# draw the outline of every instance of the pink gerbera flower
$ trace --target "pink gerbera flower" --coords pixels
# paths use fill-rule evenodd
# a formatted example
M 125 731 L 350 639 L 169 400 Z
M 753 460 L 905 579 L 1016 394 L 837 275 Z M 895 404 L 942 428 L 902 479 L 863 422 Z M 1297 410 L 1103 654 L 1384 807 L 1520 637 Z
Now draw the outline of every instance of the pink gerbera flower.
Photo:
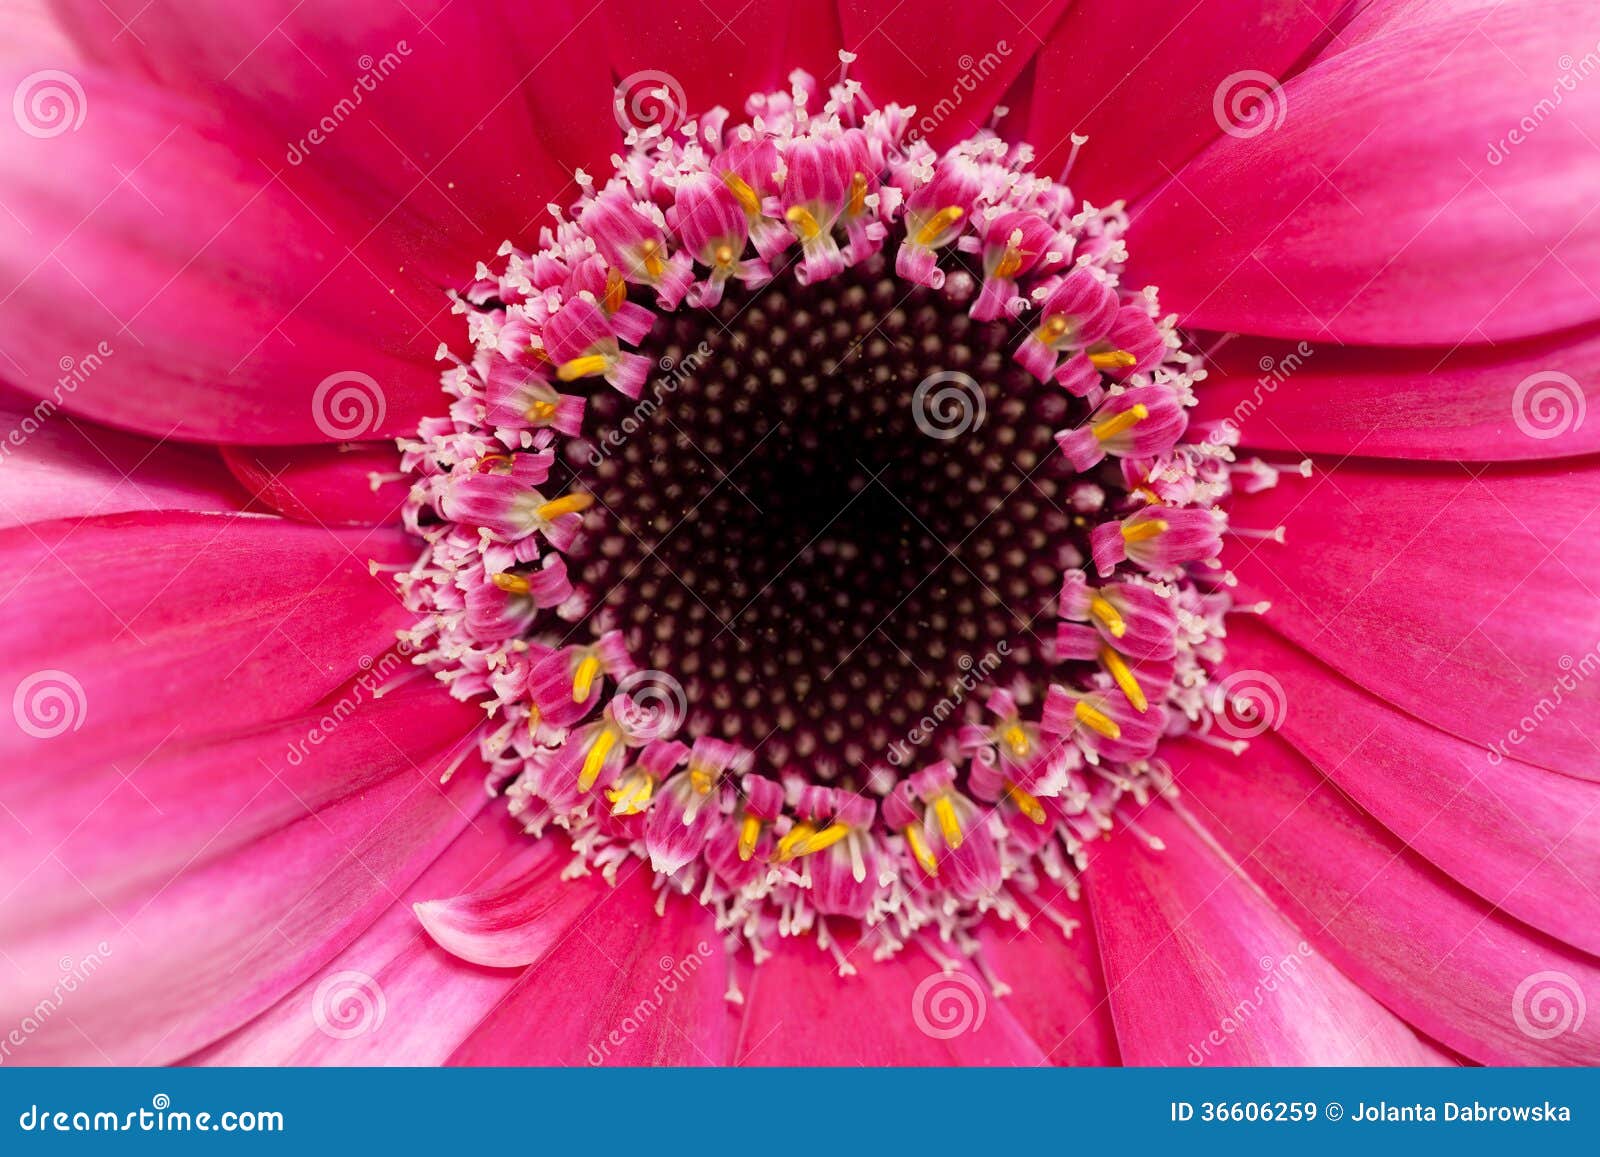
M 0 1060 L 40 1063 L 1594 1063 L 1600 1039 L 1585 1000 L 1600 989 L 1600 654 L 1597 424 L 1584 421 L 1600 368 L 1600 60 L 1578 3 L 1344 3 L 1047 3 L 1026 22 L 1004 5 L 567 4 L 127 7 L 66 1 L 8 12 L 4 80 L 15 99 L 0 158 L 0 519 L 12 726 L 0 729 Z

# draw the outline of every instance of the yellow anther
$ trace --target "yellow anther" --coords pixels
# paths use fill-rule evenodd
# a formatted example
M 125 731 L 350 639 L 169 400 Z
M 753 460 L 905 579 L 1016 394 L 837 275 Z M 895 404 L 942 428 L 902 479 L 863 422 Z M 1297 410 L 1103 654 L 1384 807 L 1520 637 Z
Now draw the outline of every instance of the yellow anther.
M 528 725 L 528 729 L 530 736 L 535 735 L 542 719 L 542 714 L 539 708 L 536 704 L 530 702 L 529 708 Z
M 796 848 L 803 843 L 817 831 L 813 825 L 803 821 L 795 824 L 786 835 L 779 840 L 776 851 L 776 859 L 781 862 L 792 859 L 796 853 Z
M 1074 708 L 1074 715 L 1077 721 L 1109 739 L 1115 740 L 1121 738 L 1121 730 L 1119 725 L 1107 715 L 1083 700 L 1078 700 Z
M 926 842 L 919 827 L 913 825 L 904 829 L 905 837 L 914 857 L 928 875 L 937 877 L 938 873 L 938 864 Z
M 574 492 L 544 503 L 537 508 L 536 514 L 539 519 L 548 522 L 567 514 L 579 513 L 589 508 L 593 502 L 593 496 L 584 492 Z
M 1001 278 L 1012 278 L 1020 271 L 1025 254 L 1015 247 L 1008 244 L 994 270 L 994 275 Z M 1060 320 L 1064 326 L 1064 319 L 1057 318 L 1051 320 Z
M 607 277 L 603 300 L 604 309 L 609 314 L 615 314 L 626 301 L 627 288 L 625 280 L 619 270 L 613 267 L 607 270 Z
M 1135 365 L 1137 361 L 1134 355 L 1124 350 L 1117 350 L 1088 354 L 1089 360 L 1098 370 L 1104 370 L 1128 368 Z
M 864 174 L 860 172 L 855 172 L 852 177 L 847 207 L 848 216 L 855 217 L 859 216 L 864 212 L 868 186 L 867 180 Z
M 591 354 L 572 359 L 563 363 L 557 369 L 557 377 L 564 382 L 570 382 L 581 378 L 603 374 L 608 367 L 608 360 L 604 355 Z
M 640 259 L 647 276 L 653 279 L 658 279 L 665 272 L 666 264 L 662 256 L 663 246 L 653 239 L 644 241 L 640 246 Z
M 508 572 L 493 574 L 491 581 L 499 590 L 508 594 L 522 596 L 530 593 L 530 585 L 527 579 L 523 576 Z
M 844 824 L 834 823 L 800 841 L 792 850 L 792 854 L 797 857 L 806 856 L 825 849 L 843 840 L 849 833 L 850 829 Z
M 1046 344 L 1053 344 L 1065 336 L 1069 327 L 1069 321 L 1065 315 L 1057 314 L 1046 319 L 1038 329 L 1036 335 L 1038 339 Z
M 599 658 L 591 654 L 584 657 L 579 663 L 574 673 L 572 694 L 574 703 L 583 703 L 588 699 L 592 691 L 595 679 L 600 672 L 601 666 Z
M 708 795 L 716 784 L 717 777 L 715 772 L 701 763 L 691 761 L 688 772 L 691 785 L 699 795 Z
M 1158 518 L 1152 518 L 1136 522 L 1123 522 L 1121 532 L 1125 542 L 1132 543 L 1150 540 L 1157 537 L 1168 529 L 1169 525 L 1166 520 Z
M 759 215 L 761 207 L 760 198 L 752 187 L 733 172 L 729 171 L 722 174 L 722 179 L 725 185 L 744 211 L 751 216 Z
M 802 206 L 796 205 L 786 211 L 785 218 L 796 231 L 803 242 L 810 242 L 821 235 L 822 229 L 811 212 Z
M 1006 786 L 1006 792 L 1009 798 L 1016 804 L 1020 811 L 1036 824 L 1044 824 L 1047 820 L 1047 813 L 1038 799 L 1031 794 L 1015 784 L 1009 782 Z
M 553 402 L 541 400 L 532 403 L 525 412 L 524 417 L 532 423 L 542 423 L 550 421 L 555 415 L 557 411 L 557 405 Z
M 941 794 L 934 799 L 932 807 L 946 843 L 952 850 L 959 848 L 963 841 L 963 834 L 951 799 L 948 794 Z
M 929 247 L 964 216 L 964 210 L 957 206 L 948 206 L 935 213 L 919 230 L 915 238 L 916 244 Z
M 1097 439 L 1103 442 L 1130 429 L 1149 415 L 1148 407 L 1140 403 L 1095 424 L 1090 428 Z
M 587 753 L 579 775 L 578 786 L 580 791 L 589 791 L 597 780 L 607 758 L 619 739 L 619 734 L 615 728 L 608 726 L 602 729 Z
M 655 784 L 652 777 L 641 771 L 636 771 L 623 779 L 616 788 L 607 790 L 606 796 L 612 803 L 612 814 L 618 816 L 639 814 L 647 807 L 652 797 Z
M 726 268 L 732 265 L 737 258 L 738 254 L 734 247 L 726 242 L 716 246 L 713 252 L 714 262 L 718 267 Z
M 1115 606 L 1102 595 L 1097 594 L 1091 597 L 1089 605 L 1089 614 L 1101 623 L 1112 636 L 1120 639 L 1126 634 L 1127 624 Z
M 757 816 L 747 813 L 742 819 L 738 851 L 741 860 L 747 862 L 752 858 L 758 841 L 761 829 L 761 821 Z
M 1148 707 L 1147 697 L 1122 656 L 1111 647 L 1101 647 L 1099 656 L 1101 663 L 1133 706 L 1141 713 L 1147 712 Z
M 1027 755 L 1030 749 L 1030 742 L 1024 729 L 1019 723 L 1011 723 L 1002 730 L 1002 738 L 1013 755 L 1019 758 Z

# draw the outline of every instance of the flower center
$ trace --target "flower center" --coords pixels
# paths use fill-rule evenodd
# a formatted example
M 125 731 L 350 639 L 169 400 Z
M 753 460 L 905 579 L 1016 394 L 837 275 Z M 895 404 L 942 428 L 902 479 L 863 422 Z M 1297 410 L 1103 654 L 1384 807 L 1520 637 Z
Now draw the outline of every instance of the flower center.
M 687 697 L 686 735 L 709 735 L 756 748 L 775 767 L 800 759 L 819 781 L 850 775 L 862 783 L 872 761 L 906 761 L 911 746 L 935 750 L 960 722 L 955 707 L 974 679 L 1004 681 L 1039 667 L 1062 571 L 1087 551 L 1066 510 L 1065 481 L 1074 475 L 1051 439 L 1077 400 L 1035 380 L 1008 357 L 1013 325 L 971 320 L 967 302 L 895 279 L 880 256 L 811 287 L 786 279 L 763 289 L 729 294 L 712 313 L 682 312 L 666 317 L 640 350 L 661 368 L 638 403 L 611 391 L 591 399 L 592 446 L 576 457 L 579 483 L 604 509 L 583 559 L 584 581 L 597 595 L 597 617 L 620 625 L 636 662 L 678 678 Z

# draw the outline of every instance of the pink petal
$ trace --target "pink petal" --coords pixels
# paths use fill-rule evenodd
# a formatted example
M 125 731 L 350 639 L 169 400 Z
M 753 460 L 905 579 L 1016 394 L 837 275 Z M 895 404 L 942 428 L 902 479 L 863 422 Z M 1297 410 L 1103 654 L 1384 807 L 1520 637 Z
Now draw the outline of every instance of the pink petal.
M 399 452 L 388 441 L 293 447 L 224 447 L 221 457 L 240 483 L 263 503 L 291 518 L 328 525 L 351 524 L 378 526 L 397 522 L 408 490 L 398 476 Z M 374 487 L 373 476 L 380 476 L 381 483 Z
M 1600 949 L 1600 900 L 1585 883 L 1600 878 L 1600 785 L 1556 774 L 1508 758 L 1486 759 L 1482 750 L 1428 726 L 1366 694 L 1258 625 L 1246 621 L 1229 625 L 1229 665 L 1235 669 L 1266 672 L 1282 690 L 1271 709 L 1278 732 L 1357 803 L 1420 855 L 1509 914 L 1592 953 Z
M 382 1064 L 439 1065 L 512 987 L 520 973 L 471 966 L 434 945 L 420 929 L 411 903 L 432 895 L 480 886 L 523 857 L 551 847 L 531 840 L 493 802 L 479 796 L 486 807 L 471 830 L 463 832 L 414 884 L 350 945 L 265 1012 L 223 1040 L 186 1059 L 189 1064 L 230 1065 Z M 348 1007 L 339 1015 L 341 998 Z
M 1237 872 L 1168 806 L 1157 803 L 1139 815 L 1139 826 L 1165 846 L 1154 852 L 1133 832 L 1123 831 L 1098 846 L 1086 877 L 1123 1061 L 1135 1065 L 1421 1064 L 1431 1060 L 1409 1029 L 1313 950 L 1299 930 L 1262 899 L 1245 876 Z
M 337 187 L 301 170 L 290 186 L 260 159 L 278 148 L 215 108 L 81 68 L 84 116 L 79 129 L 44 139 L 17 132 L 0 157 L 0 277 L 13 289 L 0 305 L 14 381 L 31 395 L 55 399 L 66 412 L 160 437 L 227 442 L 311 442 L 412 431 L 420 417 L 439 408 L 433 352 L 440 340 L 455 339 L 438 272 L 403 257 Z M 63 355 L 83 364 L 92 352 L 102 363 L 67 390 L 56 390 Z M 19 83 L 12 68 L 0 81 L 8 91 Z
M 1589 212 L 1600 193 L 1600 153 L 1589 143 L 1600 129 L 1600 89 L 1579 83 L 1521 144 L 1497 145 L 1542 100 L 1551 103 L 1551 62 L 1593 50 L 1581 3 L 1514 4 L 1408 28 L 1327 57 L 1284 85 L 1275 102 L 1285 112 L 1280 126 L 1244 137 L 1224 136 L 1182 170 L 1135 218 L 1130 277 L 1161 286 L 1163 303 L 1197 326 L 1224 331 L 1400 344 L 1437 344 L 1515 338 L 1588 322 L 1600 315 L 1600 301 L 1581 276 L 1600 261 L 1600 217 Z
M 56 981 L 64 954 L 98 953 L 102 965 L 73 994 L 70 1016 L 48 1019 L 26 1044 L 31 1062 L 162 1063 L 205 1046 L 275 1003 L 371 923 L 470 822 L 484 796 L 470 769 L 444 788 L 438 779 L 476 723 L 472 709 L 429 687 L 376 705 L 346 693 L 356 709 L 288 720 L 246 738 L 154 755 L 142 763 L 84 767 L 77 774 L 98 792 L 68 782 L 41 821 L 35 805 L 9 811 L 5 842 L 12 892 L 0 905 L 8 982 L 0 988 L 0 1011 L 15 1024 Z M 75 803 L 77 826 L 63 836 L 55 811 Z
M 1592 726 L 1600 705 L 1600 678 L 1591 678 L 1596 640 L 1594 575 L 1600 572 L 1600 467 L 1551 463 L 1516 466 L 1423 468 L 1350 461 L 1234 502 L 1233 525 L 1261 529 L 1284 525 L 1287 545 L 1238 538 L 1225 560 L 1237 570 L 1242 601 L 1271 600 L 1266 623 L 1361 687 L 1436 726 L 1501 755 L 1589 779 L 1600 779 L 1600 754 Z
M 1600 451 L 1600 411 L 1600 331 L 1592 326 L 1574 333 L 1492 345 L 1467 345 L 1444 350 L 1379 349 L 1252 338 L 1226 343 L 1218 352 L 1195 419 L 1233 421 L 1249 448 L 1291 452 L 1443 460 L 1489 461 L 1563 457 Z
M 221 513 L 241 510 L 248 499 L 211 453 L 173 443 L 159 444 L 54 413 L 41 417 L 34 412 L 32 398 L 23 402 L 8 392 L 0 409 L 0 427 L 9 432 L 0 449 L 0 529 L 61 518 L 113 514 L 139 510 L 184 510 Z
M 953 0 L 927 0 L 917 5 L 900 5 L 891 0 L 840 0 L 844 48 L 859 55 L 849 75 L 864 82 L 869 97 L 876 102 L 917 106 L 910 126 L 917 138 L 926 138 L 938 148 L 953 144 L 988 124 L 996 103 L 1032 58 L 1067 6 L 1064 0 L 1047 0 L 1036 7 L 973 5 Z
M 1181 786 L 1212 833 L 1291 920 L 1309 932 L 1316 946 L 1344 973 L 1418 1029 L 1449 1048 L 1483 1064 L 1593 1064 L 1600 1059 L 1600 1023 L 1593 1017 L 1562 1016 L 1562 994 L 1573 1013 L 1584 995 L 1600 991 L 1600 971 L 1593 958 L 1516 922 L 1409 852 L 1399 840 L 1353 806 L 1275 736 L 1258 738 L 1246 759 L 1236 759 L 1196 745 L 1175 746 L 1170 755 Z
M 983 954 L 999 979 L 1011 989 L 1003 1003 L 1006 1010 L 1043 1051 L 1049 1064 L 1069 1066 L 1119 1064 L 1120 1056 L 1096 940 L 1087 907 L 1056 900 L 1055 906 L 1081 922 L 1067 939 L 1049 922 L 1038 918 L 1027 932 L 1008 922 L 992 921 L 979 936 Z
M 727 959 L 710 911 L 689 899 L 669 900 L 665 916 L 655 915 L 649 871 L 625 866 L 617 888 L 556 882 L 555 887 L 583 889 L 591 898 L 580 920 L 576 911 L 566 913 L 567 924 L 540 963 L 529 969 L 507 996 L 449 1059 L 451 1064 L 604 1064 L 701 1065 L 726 1063 L 737 1021 L 724 1001 Z
M 1132 201 L 1167 178 L 1221 131 L 1214 109 L 1215 97 L 1241 69 L 1252 69 L 1282 78 L 1344 6 L 1342 0 L 1321 0 L 1288 8 L 1263 0 L 1207 0 L 1178 6 L 1164 0 L 1134 0 L 1116 4 L 1081 4 L 1071 7 L 1038 55 L 1030 138 L 1040 152 L 1039 171 L 1058 175 L 1069 157 L 1072 133 L 1089 136 L 1069 177 L 1074 191 L 1101 205 L 1120 198 Z
M 357 673 L 358 660 L 376 661 L 395 646 L 395 632 L 415 620 L 398 602 L 390 575 L 368 573 L 367 560 L 411 561 L 416 548 L 396 532 L 329 531 L 266 517 L 134 512 L 73 522 L 54 522 L 0 532 L 0 590 L 6 595 L 5 674 L 0 693 L 31 726 L 0 728 L 0 761 L 38 782 L 97 757 L 126 759 L 126 771 L 159 746 L 178 747 L 290 715 L 309 707 Z M 382 671 L 390 679 L 410 669 L 401 662 Z

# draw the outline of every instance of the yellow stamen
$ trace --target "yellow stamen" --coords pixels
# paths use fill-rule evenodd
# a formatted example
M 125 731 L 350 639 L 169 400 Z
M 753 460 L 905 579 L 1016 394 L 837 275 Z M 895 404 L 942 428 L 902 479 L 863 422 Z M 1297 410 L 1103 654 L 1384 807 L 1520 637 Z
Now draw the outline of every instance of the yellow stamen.
M 647 774 L 637 771 L 620 782 L 617 787 L 606 792 L 606 796 L 613 803 L 612 814 L 618 816 L 639 814 L 647 807 L 653 795 L 654 779 Z
M 849 833 L 850 829 L 844 824 L 834 823 L 802 840 L 793 848 L 793 855 L 797 857 L 809 855 L 827 848 L 843 840 Z
M 759 196 L 752 187 L 732 171 L 722 173 L 722 179 L 725 185 L 744 211 L 751 216 L 759 215 L 761 206 Z
M 748 862 L 753 856 L 759 837 L 761 829 L 761 821 L 757 816 L 747 813 L 742 820 L 738 851 L 741 860 Z
M 1094 424 L 1091 429 L 1095 437 L 1103 442 L 1130 429 L 1149 415 L 1148 407 L 1140 403 L 1111 417 Z
M 860 216 L 864 212 L 868 186 L 867 180 L 864 174 L 856 172 L 852 177 L 849 197 L 847 207 L 847 213 L 852 217 Z
M 802 206 L 796 205 L 787 210 L 785 215 L 786 219 L 796 231 L 803 242 L 809 242 L 821 235 L 822 230 L 816 219 L 809 210 Z
M 525 412 L 525 418 L 534 423 L 542 423 L 547 422 L 553 418 L 557 410 L 557 403 L 540 400 L 532 403 Z
M 787 834 L 780 839 L 776 851 L 776 859 L 781 862 L 794 858 L 796 848 L 803 843 L 811 836 L 815 834 L 816 830 L 811 824 L 802 821 L 795 824 Z
M 618 731 L 609 726 L 602 729 L 586 756 L 580 772 L 578 783 L 579 790 L 586 792 L 593 787 L 606 760 L 619 737 Z
M 963 834 L 952 802 L 948 794 L 941 794 L 933 800 L 932 807 L 947 845 L 953 850 L 959 848 L 963 841 Z
M 1127 624 L 1115 606 L 1102 595 L 1097 594 L 1090 599 L 1089 614 L 1101 623 L 1113 637 L 1120 639 L 1126 634 Z
M 699 795 L 708 795 L 717 782 L 715 772 L 699 763 L 691 762 L 688 771 L 691 785 Z
M 626 282 L 619 270 L 613 267 L 607 270 L 607 278 L 603 301 L 604 310 L 609 314 L 614 314 L 624 303 L 626 299 Z
M 964 212 L 959 206 L 948 206 L 935 213 L 919 230 L 915 239 L 916 243 L 923 246 L 930 246 L 964 216 Z
M 654 240 L 647 240 L 640 245 L 640 256 L 646 274 L 653 279 L 658 279 L 665 272 L 666 264 L 662 256 L 663 248 L 660 243 Z
M 1021 812 L 1036 824 L 1044 824 L 1047 820 L 1047 814 L 1038 799 L 1020 787 L 1015 784 L 1008 783 L 1006 787 L 1007 794 L 1017 806 Z
M 994 276 L 1001 278 L 1012 278 L 1020 271 L 1024 255 L 1020 250 L 1008 244 L 994 270 Z M 1064 327 L 1064 319 L 1052 319 L 1061 320 Z
M 523 576 L 508 572 L 503 572 L 492 575 L 491 582 L 501 591 L 509 594 L 521 596 L 529 594 L 531 588 L 527 579 Z
M 1002 737 L 1011 752 L 1019 758 L 1027 755 L 1030 748 L 1030 744 L 1025 731 L 1019 723 L 1011 723 L 1002 732 Z
M 594 682 L 601 669 L 600 659 L 592 654 L 584 657 L 577 666 L 574 676 L 572 696 L 575 703 L 583 703 L 588 699 L 592 691 Z
M 1058 314 L 1046 319 L 1036 332 L 1037 339 L 1046 344 L 1052 344 L 1060 340 L 1067 332 L 1069 325 L 1067 316 Z
M 936 877 L 938 873 L 938 864 L 922 835 L 921 829 L 914 825 L 903 830 L 905 837 L 914 857 L 928 875 Z
M 1114 350 L 1109 352 L 1092 353 L 1088 355 L 1089 360 L 1097 369 L 1102 370 L 1129 368 L 1136 364 L 1137 360 L 1133 354 L 1123 350 Z
M 557 370 L 557 377 L 565 383 L 581 378 L 603 374 L 608 366 L 608 359 L 602 355 L 592 354 L 572 359 L 561 364 Z
M 734 263 L 738 255 L 734 247 L 726 242 L 715 247 L 713 254 L 715 264 L 721 268 L 727 268 Z
M 1125 522 L 1122 526 L 1122 535 L 1125 541 L 1130 543 L 1146 541 L 1157 537 L 1168 529 L 1169 525 L 1165 519 L 1153 518 L 1134 523 Z
M 1121 655 L 1111 647 L 1102 647 L 1100 651 L 1100 661 L 1133 706 L 1142 714 L 1148 710 L 1148 701 L 1146 695 Z
M 1077 721 L 1109 739 L 1115 740 L 1121 738 L 1121 730 L 1119 725 L 1107 715 L 1083 700 L 1078 700 L 1074 708 L 1074 715 Z
M 582 512 L 594 503 L 592 495 L 582 492 L 574 492 L 544 503 L 538 507 L 535 513 L 539 519 L 548 522 L 564 515 Z
M 529 707 L 528 726 L 528 730 L 531 737 L 535 734 L 542 719 L 542 714 L 537 704 L 530 703 Z

